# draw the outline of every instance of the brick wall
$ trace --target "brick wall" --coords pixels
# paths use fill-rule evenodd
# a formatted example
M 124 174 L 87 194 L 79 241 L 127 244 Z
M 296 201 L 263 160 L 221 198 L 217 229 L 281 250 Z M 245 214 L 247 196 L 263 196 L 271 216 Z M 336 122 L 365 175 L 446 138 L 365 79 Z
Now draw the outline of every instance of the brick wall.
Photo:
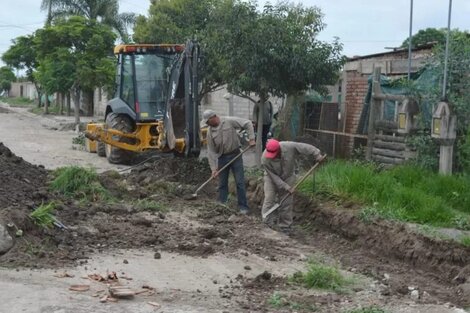
M 345 118 L 346 118 L 345 132 L 350 133 L 357 133 L 357 129 L 359 121 L 363 107 L 365 97 L 367 93 L 368 87 L 368 75 L 364 75 L 359 73 L 355 71 L 348 71 L 346 74 L 347 79 L 347 83 L 345 93 L 345 99 L 344 99 L 346 106 Z

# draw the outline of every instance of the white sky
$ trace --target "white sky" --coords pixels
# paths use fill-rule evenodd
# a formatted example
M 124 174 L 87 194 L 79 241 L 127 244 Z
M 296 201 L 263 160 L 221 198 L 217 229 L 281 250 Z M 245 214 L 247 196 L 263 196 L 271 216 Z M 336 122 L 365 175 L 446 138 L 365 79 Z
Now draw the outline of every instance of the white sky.
M 336 35 L 344 45 L 343 53 L 347 56 L 364 55 L 387 51 L 384 47 L 397 47 L 408 37 L 409 25 L 410 0 L 304 0 L 295 2 L 300 2 L 305 6 L 317 6 L 321 8 L 327 27 L 319 36 L 320 40 L 331 42 Z M 44 24 L 46 12 L 40 10 L 41 0 L 0 0 L 0 54 L 6 51 L 11 44 L 11 40 L 19 36 L 29 34 Z M 428 27 L 442 28 L 447 26 L 449 0 L 414 0 L 413 33 Z M 470 0 L 453 0 L 451 27 L 463 30 L 470 30 Z M 120 8 L 122 12 L 134 12 L 146 15 L 150 4 L 150 0 L 120 0 Z M 259 4 L 265 4 L 266 0 L 259 0 Z

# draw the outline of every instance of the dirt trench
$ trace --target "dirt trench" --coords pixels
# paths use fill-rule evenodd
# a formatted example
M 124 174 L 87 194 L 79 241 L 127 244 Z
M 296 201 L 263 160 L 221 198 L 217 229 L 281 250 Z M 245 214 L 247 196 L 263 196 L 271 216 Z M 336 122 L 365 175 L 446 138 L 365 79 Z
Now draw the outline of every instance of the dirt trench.
M 15 229 L 8 229 L 16 242 L 15 246 L 0 258 L 0 265 L 8 267 L 58 268 L 64 266 L 86 264 L 90 255 L 114 249 L 146 248 L 158 254 L 163 251 L 204 258 L 219 254 L 231 256 L 242 252 L 275 262 L 297 255 L 319 252 L 335 257 L 346 270 L 371 276 L 381 283 L 381 296 L 401 299 L 408 296 L 410 286 L 415 286 L 432 297 L 419 299 L 422 304 L 448 302 L 462 306 L 470 304 L 468 294 L 463 291 L 470 278 L 469 266 L 470 250 L 451 242 L 428 238 L 414 232 L 403 224 L 380 220 L 365 223 L 358 218 L 355 211 L 337 206 L 328 200 L 314 200 L 296 197 L 296 226 L 292 237 L 281 241 L 275 236 L 264 236 L 267 230 L 260 221 L 259 205 L 262 199 L 262 181 L 260 176 L 247 177 L 248 195 L 253 212 L 251 216 L 239 216 L 233 199 L 227 206 L 213 202 L 216 192 L 216 182 L 209 184 L 196 200 L 186 201 L 183 196 L 193 191 L 210 173 L 207 162 L 162 157 L 134 168 L 129 174 L 121 175 L 111 171 L 100 174 L 100 182 L 117 199 L 111 203 L 97 201 L 84 203 L 55 194 L 47 189 L 48 171 L 28 163 L 13 154 L 7 147 L 0 144 L 0 174 L 3 182 L 0 197 L 0 219 L 5 223 L 12 223 L 24 232 L 23 236 L 15 237 Z M 230 290 L 244 311 L 273 311 L 265 301 L 274 291 L 292 289 L 285 278 L 267 274 L 253 279 L 240 277 L 239 282 L 244 288 Z M 58 202 L 56 216 L 68 229 L 43 229 L 33 224 L 28 215 L 34 207 L 49 200 Z M 327 294 L 323 296 L 305 296 L 295 300 L 324 305 L 326 312 L 339 312 L 342 302 L 350 297 Z M 146 208 L 138 207 L 141 200 L 151 200 L 154 207 Z

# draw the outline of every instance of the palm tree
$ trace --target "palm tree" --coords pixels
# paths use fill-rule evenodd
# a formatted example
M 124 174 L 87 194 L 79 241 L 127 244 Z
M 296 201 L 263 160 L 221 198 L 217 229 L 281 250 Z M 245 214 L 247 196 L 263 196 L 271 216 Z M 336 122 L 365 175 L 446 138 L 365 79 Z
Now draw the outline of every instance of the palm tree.
M 119 13 L 119 0 L 42 0 L 41 10 L 48 10 L 48 16 L 45 24 L 48 25 L 54 20 L 60 18 L 65 18 L 76 15 L 81 16 L 98 21 L 113 28 L 119 35 L 122 41 L 127 42 L 129 41 L 128 27 L 134 24 L 136 15 L 133 13 Z

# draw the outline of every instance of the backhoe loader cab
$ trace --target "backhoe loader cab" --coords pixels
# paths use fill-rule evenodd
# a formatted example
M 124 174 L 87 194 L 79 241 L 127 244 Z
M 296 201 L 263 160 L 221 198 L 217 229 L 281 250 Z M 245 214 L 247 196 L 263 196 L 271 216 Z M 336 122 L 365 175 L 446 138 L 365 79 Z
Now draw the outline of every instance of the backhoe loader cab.
M 87 125 L 87 130 L 85 134 L 88 139 L 87 146 L 91 152 L 97 151 L 100 156 L 106 156 L 111 163 L 129 163 L 134 153 L 152 149 L 163 151 L 171 151 L 187 156 L 198 156 L 200 149 L 198 103 L 198 82 L 197 69 L 199 58 L 199 46 L 190 40 L 186 45 L 167 44 L 159 45 L 148 44 L 132 45 L 117 45 L 114 51 L 117 56 L 117 69 L 115 97 L 107 103 L 104 124 L 93 123 Z

